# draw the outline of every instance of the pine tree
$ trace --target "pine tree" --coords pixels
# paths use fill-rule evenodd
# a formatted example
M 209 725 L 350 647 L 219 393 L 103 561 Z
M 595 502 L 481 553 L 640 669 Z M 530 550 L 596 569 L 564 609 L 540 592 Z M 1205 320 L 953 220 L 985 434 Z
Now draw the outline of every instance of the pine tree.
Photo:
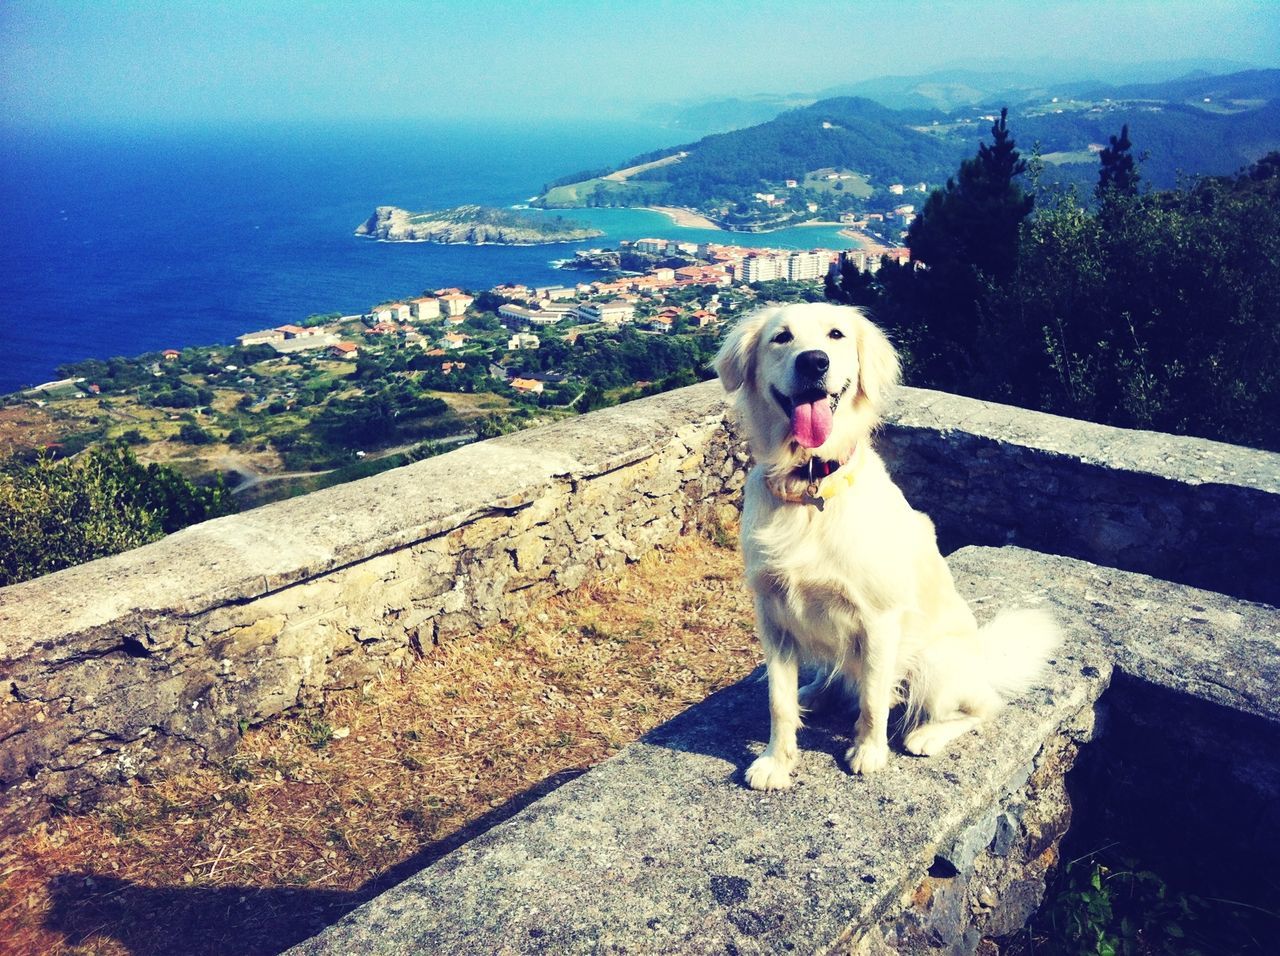
M 1006 108 L 991 128 L 992 142 L 980 144 L 977 155 L 964 161 L 944 188 L 933 192 L 907 234 L 913 262 L 928 266 L 907 276 L 888 291 L 887 314 L 904 317 L 914 315 L 919 328 L 914 374 L 918 383 L 951 388 L 962 382 L 969 393 L 998 398 L 1004 394 L 1004 372 L 986 367 L 991 356 L 979 354 L 996 342 L 1003 349 L 1006 338 L 1003 316 L 993 316 L 983 305 L 993 288 L 1007 283 L 1017 268 L 1021 224 L 1031 211 L 1035 199 L 1015 181 L 1027 168 L 1008 129 Z
M 1109 146 L 1103 149 L 1100 155 L 1100 167 L 1099 180 L 1096 191 L 1099 198 L 1104 200 L 1111 195 L 1136 196 L 1140 176 L 1131 152 L 1132 144 L 1128 135 L 1128 125 L 1124 124 L 1118 137 L 1114 135 L 1109 137 Z
M 923 262 L 931 268 L 970 267 L 990 278 L 1001 279 L 1011 274 L 1015 266 L 1020 224 L 1032 210 L 1034 197 L 1024 192 L 1013 180 L 1026 171 L 1026 162 L 1020 156 L 1008 128 L 1006 107 L 991 128 L 993 142 L 980 144 L 977 156 L 964 161 L 955 177 L 948 180 L 945 187 L 932 193 L 919 217 L 912 224 L 907 236 L 913 260 Z

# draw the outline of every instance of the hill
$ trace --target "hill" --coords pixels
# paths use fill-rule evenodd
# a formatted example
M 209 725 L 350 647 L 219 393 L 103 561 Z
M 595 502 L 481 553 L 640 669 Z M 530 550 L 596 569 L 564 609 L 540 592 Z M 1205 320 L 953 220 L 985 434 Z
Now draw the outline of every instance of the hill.
M 859 209 L 889 209 L 903 200 L 892 184 L 940 185 L 984 138 L 999 107 L 1010 105 L 1010 127 L 1025 153 L 1039 143 L 1049 181 L 1091 183 L 1097 175 L 1097 152 L 1127 123 L 1137 153 L 1147 155 L 1142 176 L 1155 187 L 1173 187 L 1179 174 L 1227 174 L 1280 147 L 1280 70 L 1252 70 L 1228 75 L 1191 75 L 1164 82 L 1109 86 L 1083 80 L 1035 87 L 1033 78 L 1014 74 L 981 74 L 956 71 L 924 77 L 888 78 L 859 85 L 899 104 L 897 109 L 864 97 L 834 97 L 788 111 L 752 127 L 707 136 L 694 142 L 636 157 L 616 168 L 572 174 L 547 185 L 537 203 L 545 207 L 674 205 L 692 207 L 730 229 L 763 229 Z M 927 106 L 960 103 L 967 105 L 944 110 Z
M 588 205 L 677 205 L 695 208 L 730 228 L 755 228 L 811 217 L 820 210 L 828 212 L 854 207 L 866 191 L 853 186 L 862 182 L 883 193 L 891 183 L 908 180 L 940 183 L 964 154 L 959 143 L 948 142 L 914 128 L 941 114 L 890 109 L 863 98 L 834 98 L 783 113 L 771 121 L 745 129 L 708 136 L 693 143 L 633 158 L 619 169 L 635 171 L 619 181 L 617 170 L 574 174 L 548 184 L 538 204 L 554 208 Z M 836 188 L 824 192 L 801 187 L 807 174 L 829 169 Z M 787 194 L 770 200 L 756 197 L 755 192 L 781 191 Z M 787 180 L 797 181 L 788 189 Z

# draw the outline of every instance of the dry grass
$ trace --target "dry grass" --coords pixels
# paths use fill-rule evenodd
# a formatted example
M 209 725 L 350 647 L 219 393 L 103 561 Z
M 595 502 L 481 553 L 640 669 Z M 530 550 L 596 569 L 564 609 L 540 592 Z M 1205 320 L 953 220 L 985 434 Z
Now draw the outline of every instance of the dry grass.
M 323 711 L 286 718 L 247 732 L 232 759 L 131 793 L 89 815 L 54 819 L 5 849 L 0 866 L 0 951 L 29 953 L 270 953 L 292 944 L 524 804 L 538 791 L 600 761 L 640 735 L 748 672 L 758 659 L 738 553 L 696 539 L 671 552 L 655 552 L 617 577 L 548 602 L 523 621 L 434 649 L 412 668 L 387 674 L 361 690 L 332 695 Z

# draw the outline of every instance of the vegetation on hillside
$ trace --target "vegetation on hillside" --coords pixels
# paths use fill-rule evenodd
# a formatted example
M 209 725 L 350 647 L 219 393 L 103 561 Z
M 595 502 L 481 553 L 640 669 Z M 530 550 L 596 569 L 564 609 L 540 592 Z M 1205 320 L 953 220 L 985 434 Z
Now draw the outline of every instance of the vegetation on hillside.
M 545 186 L 543 201 L 549 206 L 674 204 L 698 208 L 730 226 L 749 226 L 804 218 L 812 201 L 823 215 L 858 206 L 851 196 L 811 193 L 803 187 L 779 193 L 786 205 L 779 210 L 753 201 L 756 191 L 780 191 L 788 178 L 802 183 L 806 173 L 827 167 L 852 169 L 868 177 L 880 203 L 902 202 L 885 192 L 890 183 L 941 182 L 977 139 L 994 111 L 974 100 L 952 110 L 892 108 L 861 97 L 837 97 L 781 113 L 767 122 L 632 158 L 618 168 L 624 169 L 685 152 L 681 161 L 653 168 L 622 180 L 604 178 L 614 170 L 600 169 L 565 176 Z M 1038 143 L 1049 167 L 1043 178 L 1082 185 L 1092 178 L 1095 155 L 1116 128 L 1127 123 L 1148 153 L 1147 179 L 1158 187 L 1172 188 L 1181 172 L 1223 174 L 1280 145 L 1280 70 L 1266 70 L 1121 88 L 1062 85 L 1062 97 L 1040 93 L 1013 106 L 1008 113 L 1024 143 Z
M 833 299 L 868 306 L 903 347 L 911 383 L 1127 427 L 1147 428 L 1280 450 L 1280 250 L 1280 154 L 1273 153 L 1236 175 L 1200 178 L 1172 190 L 1141 190 L 1125 128 L 1105 152 L 1093 205 L 1073 189 L 1037 191 L 1038 163 L 1027 170 L 1002 119 L 992 127 L 993 142 L 963 164 L 957 176 L 932 196 L 907 236 L 915 265 L 885 265 L 874 279 L 848 269 L 827 291 Z
M 44 454 L 30 461 L 12 459 L 0 465 L 0 587 L 145 544 L 194 523 L 234 511 L 233 501 L 220 479 L 205 487 L 197 486 L 172 469 L 158 464 L 141 465 L 128 447 L 108 443 L 72 461 L 57 461 Z

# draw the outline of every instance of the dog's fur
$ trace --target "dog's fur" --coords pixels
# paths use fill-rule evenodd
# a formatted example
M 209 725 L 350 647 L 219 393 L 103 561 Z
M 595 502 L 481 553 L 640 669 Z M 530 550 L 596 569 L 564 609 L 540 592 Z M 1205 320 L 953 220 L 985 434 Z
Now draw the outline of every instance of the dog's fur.
M 745 773 L 752 789 L 788 788 L 798 756 L 796 733 L 801 721 L 801 703 L 838 678 L 857 692 L 859 707 L 854 742 L 845 757 L 854 773 L 870 773 L 888 764 L 888 716 L 895 703 L 906 702 L 904 749 L 916 755 L 935 755 L 1033 683 L 1059 639 L 1057 627 L 1044 611 L 1005 611 L 981 630 L 955 587 L 929 518 L 911 508 L 871 446 L 870 437 L 899 374 L 899 360 L 887 337 L 857 310 L 824 303 L 770 307 L 747 317 L 729 332 L 714 363 L 718 376 L 735 400 L 756 463 L 746 483 L 741 540 L 748 579 L 755 594 L 757 626 L 766 661 L 771 719 L 770 743 Z M 789 408 L 795 396 L 829 396 L 834 408 L 830 431 L 818 448 L 804 448 L 794 433 Z M 846 463 L 822 483 L 837 482 L 839 492 L 821 502 L 805 492 L 816 488 L 805 469 L 810 457 Z M 797 368 L 797 355 L 823 351 L 829 364 L 821 381 L 814 381 L 812 364 Z M 818 678 L 800 692 L 797 675 L 802 664 L 819 666 Z

